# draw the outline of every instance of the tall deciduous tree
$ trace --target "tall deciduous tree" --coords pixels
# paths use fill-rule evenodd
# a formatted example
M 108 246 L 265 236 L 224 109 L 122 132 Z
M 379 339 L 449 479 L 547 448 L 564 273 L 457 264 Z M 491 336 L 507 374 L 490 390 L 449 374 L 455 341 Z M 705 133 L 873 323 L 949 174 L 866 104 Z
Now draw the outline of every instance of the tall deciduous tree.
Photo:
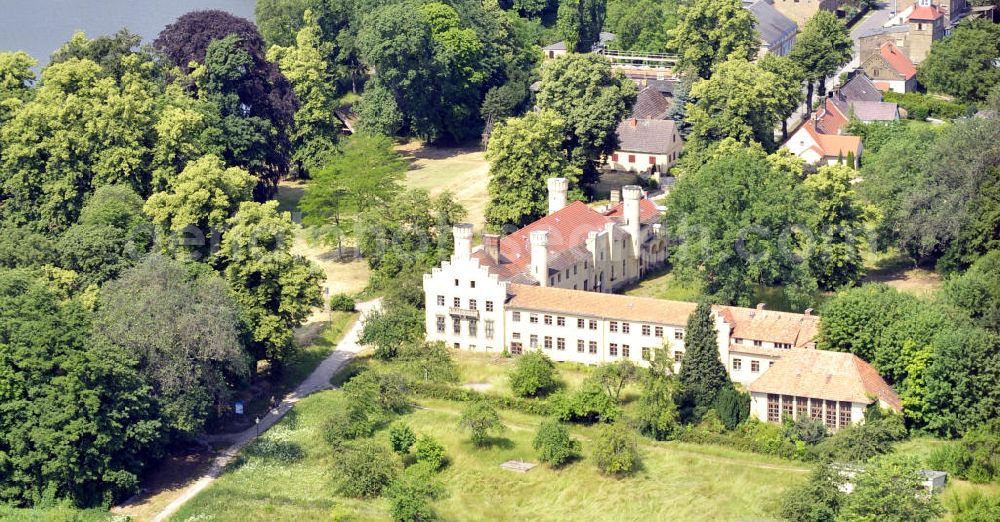
M 853 45 L 846 26 L 830 11 L 819 10 L 807 22 L 798 36 L 789 57 L 793 61 L 804 71 L 807 84 L 807 105 L 810 112 L 812 111 L 812 100 L 815 84 L 818 82 L 821 96 L 825 94 L 825 79 L 836 73 L 839 68 L 850 60 L 853 52 Z
M 788 138 L 787 121 L 801 104 L 803 100 L 801 85 L 805 78 L 805 73 L 798 64 L 789 58 L 767 53 L 757 62 L 761 69 L 775 74 L 777 78 L 773 93 L 775 100 L 774 109 L 781 122 L 783 140 Z
M 30 97 L 31 91 L 29 85 L 35 78 L 35 74 L 32 69 L 38 62 L 24 51 L 8 52 L 10 51 L 0 52 L 0 124 L 4 123 L 11 113 Z
M 286 47 L 274 46 L 269 49 L 266 58 L 278 64 L 282 72 L 291 83 L 299 103 L 290 137 L 293 149 L 292 158 L 294 173 L 300 176 L 307 175 L 329 158 L 333 151 L 341 125 L 332 112 L 337 99 L 336 78 L 327 59 L 331 52 L 331 45 L 323 40 L 317 16 L 310 9 L 304 12 L 305 24 L 296 37 L 295 45 Z
M 295 228 L 289 213 L 277 211 L 277 200 L 265 203 L 243 202 L 234 216 L 228 220 L 216 261 L 222 268 L 222 274 L 240 308 L 240 319 L 247 348 L 255 359 L 266 359 L 279 364 L 294 351 L 293 329 L 306 319 L 313 308 L 323 304 L 320 286 L 324 275 L 312 262 L 291 252 Z
M 184 438 L 196 436 L 228 399 L 231 387 L 248 375 L 248 358 L 238 339 L 237 309 L 221 278 L 210 271 L 198 270 L 168 258 L 154 255 L 103 288 L 94 328 L 95 339 L 136 356 L 139 370 L 152 388 L 152 393 L 163 415 L 165 429 L 172 435 Z
M 856 284 L 864 274 L 864 263 L 860 253 L 865 241 L 865 227 L 874 210 L 862 203 L 852 184 L 858 173 L 846 165 L 821 167 L 816 174 L 807 177 L 803 184 L 806 192 L 815 204 L 817 212 L 813 214 L 814 220 L 812 224 L 813 239 L 809 256 L 809 265 L 820 287 L 829 290 Z
M 928 90 L 951 95 L 970 101 L 980 101 L 985 100 L 992 87 L 1000 84 L 1000 69 L 995 65 L 1000 58 L 1000 27 L 984 19 L 974 19 L 961 22 L 949 35 L 933 44 L 927 57 L 918 68 L 918 79 Z
M 689 7 L 681 8 L 681 19 L 679 24 L 671 33 L 672 39 L 670 46 L 678 51 L 680 67 L 693 69 L 700 78 L 706 79 L 712 76 L 717 65 L 731 59 L 753 60 L 759 48 L 758 36 L 754 28 L 753 17 L 749 10 L 743 8 L 739 0 L 695 0 Z
M 557 28 L 560 35 L 564 40 L 568 50 L 582 53 L 589 52 L 591 48 L 598 40 L 605 21 L 607 6 L 607 0 L 560 0 L 557 15 Z
M 713 405 L 721 389 L 732 385 L 719 354 L 718 336 L 709 302 L 701 302 L 688 320 L 684 338 L 685 351 L 680 371 L 678 376 L 684 392 L 692 400 L 695 411 L 695 418 L 699 417 Z
M 529 113 L 519 118 L 511 118 L 496 127 L 491 137 L 485 156 L 490 163 L 490 178 L 488 188 L 490 198 L 486 211 L 487 224 L 495 231 L 506 225 L 522 226 L 545 215 L 547 211 L 546 180 L 551 177 L 563 177 L 568 179 L 575 194 L 579 194 L 578 184 L 581 170 L 573 167 L 560 145 L 564 137 L 565 121 L 550 110 Z
M 541 110 L 550 110 L 564 120 L 564 137 L 562 145 L 572 165 L 582 171 L 579 180 L 580 184 L 586 186 L 598 180 L 598 163 L 602 157 L 612 153 L 617 144 L 616 130 L 619 123 L 629 115 L 637 95 L 637 89 L 634 82 L 612 71 L 607 61 L 601 56 L 589 53 L 564 55 L 546 64 L 542 72 L 541 89 L 538 94 L 537 105 Z

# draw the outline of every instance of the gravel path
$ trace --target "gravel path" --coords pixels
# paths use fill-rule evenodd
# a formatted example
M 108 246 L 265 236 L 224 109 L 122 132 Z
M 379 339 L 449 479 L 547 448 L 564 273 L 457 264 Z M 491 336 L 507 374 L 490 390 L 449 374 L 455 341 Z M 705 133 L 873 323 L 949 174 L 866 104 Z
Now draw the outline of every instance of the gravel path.
M 154 522 L 166 521 L 184 505 L 211 484 L 221 473 L 227 464 L 237 455 L 240 450 L 277 422 L 301 399 L 315 392 L 333 388 L 330 383 L 331 378 L 363 348 L 358 342 L 363 317 L 379 306 L 379 299 L 358 303 L 357 307 L 361 316 L 338 344 L 333 352 L 293 391 L 284 397 L 280 404 L 261 418 L 259 424 L 242 432 L 231 435 L 232 444 L 218 455 L 207 472 L 186 487 L 183 492 L 151 520 Z

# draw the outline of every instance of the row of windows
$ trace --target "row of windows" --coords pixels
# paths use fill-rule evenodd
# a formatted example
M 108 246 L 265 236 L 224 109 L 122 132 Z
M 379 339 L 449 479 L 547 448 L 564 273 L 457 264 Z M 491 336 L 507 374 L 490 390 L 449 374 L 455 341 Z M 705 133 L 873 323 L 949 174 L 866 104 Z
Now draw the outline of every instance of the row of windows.
M 760 360 L 750 359 L 750 371 L 753 373 L 760 373 Z M 732 361 L 732 369 L 735 371 L 740 371 L 742 368 L 742 359 L 734 357 Z M 774 365 L 774 361 L 768 361 L 768 368 Z
M 846 401 L 834 401 L 786 395 L 767 394 L 767 421 L 772 422 L 782 422 L 786 419 L 790 420 L 807 416 L 822 420 L 828 428 L 833 429 L 845 427 L 851 423 L 851 403 Z
M 565 326 L 567 319 L 563 316 L 555 316 L 544 314 L 529 313 L 528 322 L 532 324 L 538 324 L 540 319 L 544 325 L 553 325 L 553 316 L 557 326 Z M 652 326 L 644 323 L 641 327 L 641 334 L 647 336 L 664 337 L 664 328 L 660 326 Z M 630 333 L 630 323 L 626 322 L 609 321 L 609 330 L 612 332 L 620 332 L 626 334 Z M 597 321 L 577 318 L 577 328 L 581 329 L 588 328 L 591 330 L 597 330 Z M 683 340 L 684 336 L 684 331 L 677 328 L 674 332 L 674 338 L 678 340 Z M 517 311 L 512 311 L 512 322 L 521 322 L 521 312 Z
M 474 310 L 478 310 L 478 300 L 469 298 L 468 301 L 468 309 Z M 494 312 L 494 302 L 491 300 L 485 300 L 485 312 Z M 437 295 L 437 302 L 438 306 L 445 306 L 446 299 L 444 295 Z M 458 297 L 454 297 L 451 305 L 455 308 L 461 308 L 461 299 Z
M 790 343 L 777 343 L 773 343 L 775 348 L 785 349 L 789 349 L 792 347 Z M 759 340 L 752 340 L 752 345 L 756 347 L 763 347 L 763 341 Z M 747 344 L 745 339 L 739 338 L 734 338 L 734 344 Z
M 484 335 L 486 339 L 493 339 L 495 335 L 495 324 L 493 320 L 484 320 Z M 467 332 L 470 337 L 478 337 L 478 320 L 470 317 L 467 321 Z M 446 329 L 446 319 L 444 315 L 436 315 L 436 329 L 438 333 L 445 333 Z M 452 317 L 452 333 L 456 335 L 462 335 L 461 325 L 462 321 L 460 317 Z
M 541 339 L 543 349 L 550 350 L 553 348 L 553 338 L 555 342 L 554 346 L 557 351 L 564 351 L 566 348 L 566 339 L 561 337 L 543 336 Z M 577 340 L 576 345 L 576 351 L 580 353 L 598 354 L 598 343 L 594 341 Z M 641 354 L 643 360 L 651 360 L 654 348 L 650 347 L 642 347 Z M 540 336 L 533 334 L 529 334 L 529 347 L 538 349 Z M 515 331 L 512 335 L 513 342 L 511 343 L 512 347 L 516 345 L 519 351 L 522 347 L 521 341 L 521 334 Z M 609 343 L 609 355 L 613 357 L 619 356 L 619 345 L 616 343 Z M 620 346 L 620 356 L 627 358 L 630 356 L 630 346 L 624 344 Z M 674 358 L 675 362 L 680 362 L 683 357 L 683 352 L 679 351 L 674 351 Z M 520 351 L 514 352 L 512 348 L 512 353 L 521 353 Z

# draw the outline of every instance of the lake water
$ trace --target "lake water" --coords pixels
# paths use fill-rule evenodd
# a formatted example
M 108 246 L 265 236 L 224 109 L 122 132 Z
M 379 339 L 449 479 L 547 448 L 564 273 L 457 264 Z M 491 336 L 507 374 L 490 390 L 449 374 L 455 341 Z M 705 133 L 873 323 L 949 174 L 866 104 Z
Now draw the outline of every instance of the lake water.
M 111 34 L 124 27 L 142 36 L 145 43 L 151 41 L 167 25 L 189 11 L 204 9 L 219 9 L 252 20 L 256 0 L 0 0 L 0 51 L 11 50 L 22 50 L 29 53 L 43 64 L 48 62 L 49 55 L 70 38 L 75 31 L 82 30 L 90 37 Z

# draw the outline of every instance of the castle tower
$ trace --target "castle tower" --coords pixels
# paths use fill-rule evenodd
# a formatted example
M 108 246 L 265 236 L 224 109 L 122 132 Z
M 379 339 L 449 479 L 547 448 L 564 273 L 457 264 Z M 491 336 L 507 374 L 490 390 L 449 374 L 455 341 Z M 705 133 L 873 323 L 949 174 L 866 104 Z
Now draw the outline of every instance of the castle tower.
M 454 258 L 457 260 L 465 260 L 470 259 L 472 247 L 473 225 L 468 223 L 459 223 L 453 226 L 454 250 Z
M 638 260 L 641 242 L 640 233 L 641 222 L 640 217 L 640 202 L 642 195 L 642 188 L 636 185 L 630 185 L 622 187 L 623 207 L 623 214 L 626 220 L 625 229 L 630 236 L 632 243 L 632 252 L 636 260 Z
M 918 0 L 907 20 L 909 27 L 908 35 L 909 45 L 909 58 L 915 64 L 919 64 L 929 54 L 932 43 L 944 37 L 944 22 L 945 18 L 943 12 L 929 0 Z
M 547 180 L 548 194 L 548 214 L 550 215 L 560 210 L 566 206 L 568 194 L 568 180 L 565 178 L 550 178 Z
M 530 233 L 531 255 L 530 263 L 531 273 L 539 282 L 541 286 L 545 287 L 549 285 L 548 268 L 548 231 L 542 230 L 537 230 Z

